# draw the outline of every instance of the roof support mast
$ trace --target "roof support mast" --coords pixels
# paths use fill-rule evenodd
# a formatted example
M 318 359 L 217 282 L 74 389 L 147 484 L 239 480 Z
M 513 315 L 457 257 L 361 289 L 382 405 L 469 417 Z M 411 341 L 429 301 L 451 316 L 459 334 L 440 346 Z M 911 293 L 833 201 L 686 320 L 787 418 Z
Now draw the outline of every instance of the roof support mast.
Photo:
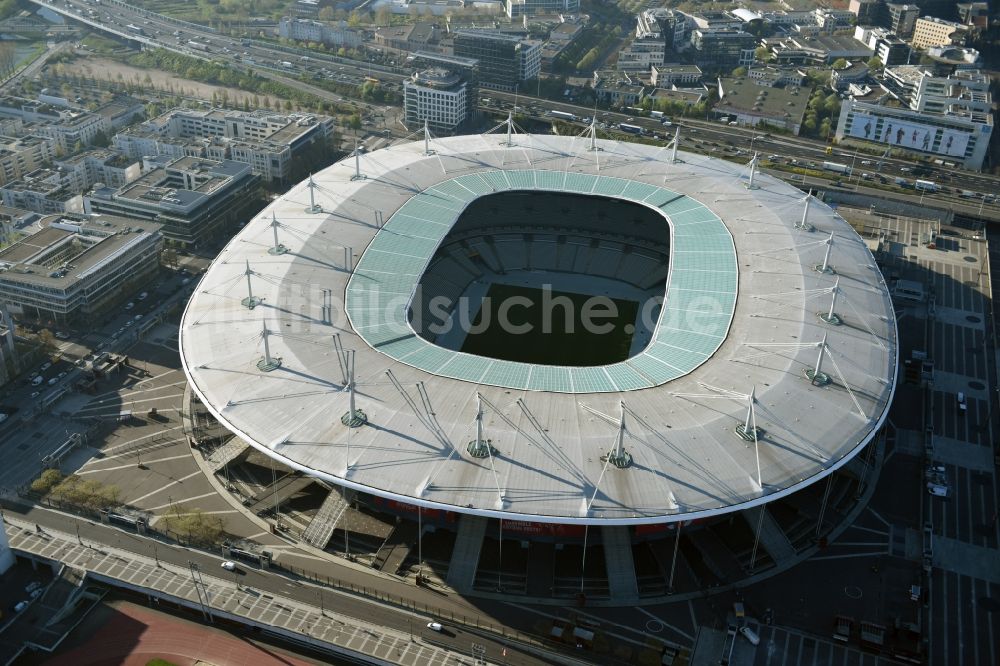
M 347 366 L 348 372 L 348 381 L 347 388 L 349 395 L 349 411 L 341 417 L 341 422 L 349 428 L 355 428 L 367 424 L 367 416 L 364 411 L 357 409 L 356 405 L 355 358 L 355 350 L 350 350 L 345 352 L 349 355 Z
M 481 394 L 476 392 L 476 401 L 477 409 L 475 418 L 476 426 L 476 438 L 467 444 L 467 450 L 470 455 L 475 458 L 485 458 L 490 457 L 495 449 L 492 448 L 491 440 L 484 439 L 483 432 L 483 407 Z
M 829 264 L 830 257 L 833 243 L 834 234 L 831 232 L 825 242 L 826 248 L 822 264 L 817 265 L 813 268 L 818 272 L 823 273 L 835 273 L 834 269 Z
M 680 128 L 679 126 L 675 128 L 675 134 L 672 147 L 670 159 L 671 163 L 676 163 L 679 146 L 680 136 Z
M 363 180 L 367 178 L 360 170 L 360 153 L 357 141 L 355 141 L 355 148 L 354 152 L 355 162 L 355 174 L 351 178 L 352 181 Z
M 795 225 L 795 228 L 801 230 L 809 232 L 814 231 L 814 226 L 808 223 L 808 218 L 812 196 L 812 189 L 805 197 L 803 214 L 800 222 Z
M 823 340 L 818 344 L 819 352 L 814 368 L 806 369 L 805 376 L 810 380 L 813 385 L 823 386 L 831 381 L 829 375 L 822 371 L 822 365 L 827 345 L 827 333 L 824 333 Z
M 608 461 L 616 467 L 620 469 L 624 469 L 630 466 L 632 462 L 632 456 L 624 449 L 624 438 L 626 433 L 625 416 L 625 407 L 623 402 L 620 402 L 620 414 L 619 427 L 614 446 L 609 453 L 607 457 Z
M 322 207 L 316 204 L 315 199 L 315 192 L 316 186 L 314 182 L 312 174 L 310 174 L 308 181 L 308 185 L 310 201 L 309 205 L 305 210 L 305 212 L 314 214 L 317 213 L 322 212 Z
M 819 314 L 819 318 L 826 323 L 832 325 L 837 326 L 842 323 L 842 319 L 835 311 L 837 300 L 837 296 L 840 290 L 839 287 L 839 276 L 835 282 L 834 286 L 830 289 L 831 295 L 831 302 L 828 312 Z
M 246 259 L 246 268 L 245 273 L 247 284 L 247 297 L 241 300 L 241 304 L 251 310 L 261 303 L 262 299 L 253 295 L 252 291 L 251 276 L 253 273 L 249 265 L 249 261 Z
M 270 356 L 269 341 L 269 330 L 267 329 L 266 322 L 262 322 L 262 334 L 264 351 L 264 355 L 262 359 L 258 360 L 257 365 L 258 369 L 264 372 L 269 372 L 274 370 L 281 366 L 281 359 Z
M 273 233 L 274 244 L 272 248 L 269 248 L 268 253 L 272 255 L 280 255 L 288 252 L 288 248 L 279 243 L 277 231 L 280 223 L 277 221 L 275 213 L 272 210 L 272 220 L 271 225 Z

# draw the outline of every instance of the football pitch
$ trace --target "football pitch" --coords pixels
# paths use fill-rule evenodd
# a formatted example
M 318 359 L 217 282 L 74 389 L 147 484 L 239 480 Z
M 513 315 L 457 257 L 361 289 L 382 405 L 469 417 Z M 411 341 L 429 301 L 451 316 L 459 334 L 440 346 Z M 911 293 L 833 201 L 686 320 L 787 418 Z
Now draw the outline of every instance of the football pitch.
M 615 363 L 628 358 L 639 307 L 639 302 L 567 292 L 547 291 L 540 288 L 492 284 L 472 322 L 472 326 L 461 347 L 462 352 L 498 359 L 536 364 L 567 366 L 595 366 Z

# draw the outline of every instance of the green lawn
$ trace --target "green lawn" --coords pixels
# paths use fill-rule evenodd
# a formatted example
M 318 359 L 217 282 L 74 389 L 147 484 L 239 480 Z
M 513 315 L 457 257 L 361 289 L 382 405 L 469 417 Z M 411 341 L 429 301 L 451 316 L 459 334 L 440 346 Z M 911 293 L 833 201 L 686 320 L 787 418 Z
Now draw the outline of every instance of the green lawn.
M 494 284 L 488 290 L 487 299 L 473 320 L 473 330 L 466 336 L 461 352 L 511 361 L 562 366 L 593 366 L 613 363 L 627 359 L 639 306 L 637 302 L 603 297 L 592 302 L 590 321 L 602 330 L 586 330 L 582 324 L 589 295 L 554 291 L 545 299 L 542 289 Z M 509 301 L 506 319 L 511 325 L 529 329 L 523 334 L 505 330 L 500 315 L 506 300 L 520 297 L 519 302 Z M 476 333 L 476 327 L 481 325 L 488 311 L 485 330 Z M 563 306 L 567 299 L 573 305 L 568 308 Z

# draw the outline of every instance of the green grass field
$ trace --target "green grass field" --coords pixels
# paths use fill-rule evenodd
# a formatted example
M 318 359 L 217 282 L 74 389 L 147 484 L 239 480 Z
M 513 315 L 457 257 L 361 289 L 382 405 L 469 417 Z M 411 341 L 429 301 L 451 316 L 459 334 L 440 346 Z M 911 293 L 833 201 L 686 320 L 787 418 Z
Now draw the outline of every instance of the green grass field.
M 543 289 L 492 284 L 482 307 L 473 320 L 474 330 L 467 335 L 461 348 L 462 352 L 493 358 L 528 363 L 567 366 L 594 366 L 614 363 L 628 358 L 639 306 L 636 301 L 602 298 L 600 304 L 592 305 L 590 321 L 601 327 L 601 332 L 586 329 L 582 324 L 589 295 L 552 291 L 547 299 L 543 299 Z M 512 326 L 531 327 L 526 333 L 517 333 L 506 330 L 499 315 L 505 301 L 514 298 L 527 299 L 532 306 L 510 305 L 506 319 Z M 481 325 L 487 309 L 490 315 L 484 330 L 477 333 L 475 328 Z M 573 304 L 570 308 L 563 307 L 566 298 Z M 567 309 L 572 315 L 567 323 Z

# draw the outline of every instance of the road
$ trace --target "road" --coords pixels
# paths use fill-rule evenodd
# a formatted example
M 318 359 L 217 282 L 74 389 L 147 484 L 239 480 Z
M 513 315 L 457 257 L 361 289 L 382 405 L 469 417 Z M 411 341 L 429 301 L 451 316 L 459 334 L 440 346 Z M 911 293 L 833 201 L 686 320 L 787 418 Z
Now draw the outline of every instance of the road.
M 27 528 L 36 523 L 44 533 L 72 541 L 74 535 L 79 535 L 77 545 L 101 544 L 103 557 L 96 561 L 118 560 L 116 577 L 128 578 L 127 570 L 131 567 L 140 568 L 146 559 L 183 573 L 195 562 L 205 579 L 231 580 L 234 590 L 253 592 L 259 599 L 284 598 L 315 609 L 315 614 L 320 615 L 325 610 L 355 619 L 354 627 L 358 629 L 384 627 L 414 638 L 420 642 L 468 655 L 474 643 L 483 646 L 486 658 L 495 663 L 504 658 L 507 664 L 524 666 L 559 663 L 520 646 L 512 640 L 494 637 L 486 632 L 464 627 L 446 617 L 437 617 L 404 609 L 345 591 L 340 591 L 289 578 L 285 575 L 240 565 L 235 572 L 226 572 L 220 566 L 221 558 L 203 552 L 162 543 L 98 523 L 90 522 L 42 508 L 29 508 L 7 505 L 5 514 L 22 520 Z M 445 626 L 442 632 L 433 631 L 426 626 L 430 620 L 438 620 Z M 469 623 L 474 624 L 477 618 L 468 617 Z M 570 662 L 587 663 L 570 657 Z
M 5 89 L 10 87 L 22 80 L 34 77 L 51 57 L 69 48 L 70 44 L 67 42 L 49 42 L 46 46 L 46 50 L 37 57 L 30 63 L 18 72 L 12 75 L 0 85 L 0 89 Z
M 696 147 L 696 152 L 718 153 L 718 158 L 742 154 L 749 163 L 752 150 L 764 157 L 774 154 L 788 165 L 820 170 L 824 161 L 842 163 L 852 168 L 852 177 L 845 180 L 850 189 L 862 186 L 862 173 L 870 173 L 874 178 L 881 173 L 891 186 L 896 178 L 904 178 L 912 184 L 916 162 L 894 157 L 879 157 L 835 147 L 831 155 L 826 155 L 827 143 L 800 137 L 778 134 L 770 135 L 750 128 L 734 127 L 704 120 L 686 117 L 678 119 L 670 126 L 664 126 L 660 120 L 653 118 L 635 117 L 611 111 L 597 110 L 598 121 L 610 127 L 626 122 L 645 128 L 651 136 L 655 134 L 666 140 L 672 137 L 676 126 L 682 129 L 682 148 Z M 984 212 L 1000 219 L 1000 199 L 991 203 L 981 196 L 1000 192 L 1000 178 L 986 174 L 927 164 L 919 177 L 937 182 L 942 186 L 942 192 L 924 197 L 944 207 L 959 208 L 968 215 L 979 215 L 981 204 Z M 500 103 L 491 109 L 506 112 L 516 106 L 537 118 L 551 120 L 546 114 L 552 110 L 573 114 L 582 119 L 592 117 L 595 109 L 568 103 L 552 101 L 525 95 L 491 90 L 482 94 Z M 954 196 L 961 190 L 976 192 L 979 196 L 969 199 Z M 910 201 L 916 196 L 913 190 L 900 190 L 899 194 Z M 783 172 L 775 172 L 786 180 L 799 178 Z M 869 187 L 879 196 L 885 196 L 887 191 Z M 818 180 L 826 188 L 830 187 L 829 180 Z

